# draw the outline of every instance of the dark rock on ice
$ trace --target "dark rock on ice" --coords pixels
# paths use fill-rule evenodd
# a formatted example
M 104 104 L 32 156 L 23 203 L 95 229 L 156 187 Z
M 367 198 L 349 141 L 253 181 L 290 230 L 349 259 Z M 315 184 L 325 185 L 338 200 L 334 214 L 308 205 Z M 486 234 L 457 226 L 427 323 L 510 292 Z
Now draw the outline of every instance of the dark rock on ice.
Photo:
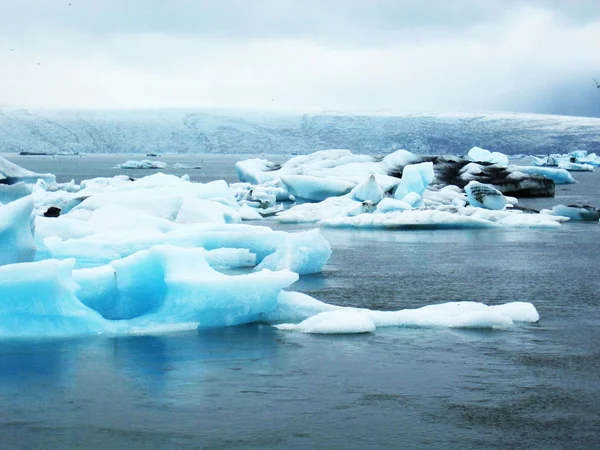
M 52 206 L 50 207 L 49 207 L 43 215 L 45 216 L 43 217 L 48 217 L 55 218 L 60 216 L 61 210 L 61 209 L 57 207 Z

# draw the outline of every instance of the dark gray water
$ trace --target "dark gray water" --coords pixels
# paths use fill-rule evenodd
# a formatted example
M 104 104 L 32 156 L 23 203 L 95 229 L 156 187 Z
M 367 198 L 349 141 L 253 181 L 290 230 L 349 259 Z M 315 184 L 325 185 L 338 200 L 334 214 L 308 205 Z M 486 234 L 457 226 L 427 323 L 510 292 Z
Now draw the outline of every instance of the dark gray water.
M 421 329 L 380 329 L 370 336 L 318 336 L 281 332 L 264 324 L 160 337 L 134 337 L 0 343 L 0 432 L 3 448 L 474 448 L 597 448 L 600 444 L 600 251 L 600 226 L 596 223 L 567 223 L 557 230 L 491 230 L 383 231 L 323 230 L 334 252 L 323 274 L 302 277 L 292 288 L 332 303 L 386 310 L 415 307 L 452 300 L 471 300 L 494 304 L 518 300 L 532 301 L 542 317 L 538 324 L 517 325 L 506 331 L 480 331 Z M 581 183 L 558 189 L 555 200 L 530 201 L 530 206 L 544 207 L 569 199 L 596 199 L 600 181 L 600 172 L 574 175 Z M 45 160 L 44 172 L 102 174 L 84 158 L 64 165 L 60 160 Z M 225 159 L 215 162 L 215 173 L 233 174 Z M 21 160 L 17 162 L 37 172 L 42 167 Z M 271 224 L 288 231 L 303 227 Z

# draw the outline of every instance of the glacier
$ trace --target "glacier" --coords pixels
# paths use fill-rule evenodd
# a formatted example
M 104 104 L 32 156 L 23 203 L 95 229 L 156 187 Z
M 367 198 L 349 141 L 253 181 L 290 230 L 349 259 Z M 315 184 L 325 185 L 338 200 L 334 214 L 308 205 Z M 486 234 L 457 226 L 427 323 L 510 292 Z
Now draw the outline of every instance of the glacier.
M 598 152 L 598 136 L 600 132 L 600 119 L 549 115 L 497 113 L 492 112 L 443 114 L 430 113 L 353 115 L 333 112 L 294 114 L 206 109 L 201 110 L 73 111 L 31 110 L 3 107 L 0 111 L 0 138 L 4 152 L 18 153 L 23 152 L 46 154 L 121 153 L 159 154 L 170 153 L 210 153 L 254 155 L 271 154 L 307 154 L 319 149 L 350 148 L 360 154 L 384 154 L 400 148 L 419 154 L 434 154 L 442 151 L 449 154 L 463 154 L 465 150 L 484 143 L 486 147 L 507 155 L 526 154 L 568 153 L 572 151 Z

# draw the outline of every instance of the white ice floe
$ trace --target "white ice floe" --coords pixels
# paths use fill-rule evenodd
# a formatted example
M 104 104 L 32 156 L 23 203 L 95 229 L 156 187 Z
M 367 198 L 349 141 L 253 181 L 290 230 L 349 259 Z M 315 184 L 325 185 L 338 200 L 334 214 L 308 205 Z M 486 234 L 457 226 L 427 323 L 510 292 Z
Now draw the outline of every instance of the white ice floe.
M 555 228 L 567 219 L 562 217 L 538 214 L 524 214 L 518 211 L 495 211 L 469 206 L 465 207 L 457 206 L 449 206 L 432 209 L 425 208 L 376 214 L 363 214 L 350 217 L 338 217 L 319 220 L 319 224 L 326 227 L 349 228 L 395 229 L 424 228 L 479 228 L 506 227 Z
M 468 153 L 468 158 L 473 161 L 478 162 L 485 162 L 498 165 L 499 166 L 504 167 L 508 166 L 509 161 L 508 156 L 502 153 L 498 152 L 490 152 L 489 150 L 483 149 L 479 147 L 473 147 Z
M 513 302 L 502 305 L 489 306 L 479 302 L 453 302 L 431 305 L 415 309 L 407 309 L 395 311 L 380 311 L 358 308 L 342 307 L 326 304 L 296 293 L 284 293 L 278 297 L 278 304 L 273 312 L 263 314 L 263 320 L 269 322 L 284 322 L 274 326 L 285 331 L 294 331 L 317 334 L 340 334 L 372 332 L 381 327 L 421 327 L 432 328 L 436 327 L 459 328 L 505 328 L 516 322 L 526 322 L 533 323 L 539 321 L 539 314 L 530 302 Z
M 117 164 L 116 168 L 125 169 L 164 169 L 169 166 L 165 163 L 160 161 L 144 160 L 139 161 L 133 160 L 129 160 L 123 163 Z
M 558 205 L 549 210 L 542 210 L 541 214 L 550 214 L 556 216 L 568 217 L 573 220 L 582 221 L 600 221 L 600 209 L 590 206 L 568 205 Z
M 558 168 L 567 170 L 568 171 L 593 171 L 595 170 L 594 166 L 590 164 L 570 162 L 568 161 L 562 161 L 558 164 Z
M 201 165 L 197 164 L 190 164 L 180 163 L 176 163 L 173 165 L 173 169 L 179 170 L 186 169 L 196 170 L 201 169 Z

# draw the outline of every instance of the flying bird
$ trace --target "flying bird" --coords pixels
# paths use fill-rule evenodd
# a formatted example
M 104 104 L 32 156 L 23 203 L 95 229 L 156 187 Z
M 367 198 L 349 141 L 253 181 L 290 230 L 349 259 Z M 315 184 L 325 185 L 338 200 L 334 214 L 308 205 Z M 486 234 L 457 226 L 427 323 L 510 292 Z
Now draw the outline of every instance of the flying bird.
M 592 79 L 595 83 L 597 88 L 599 88 L 600 90 L 600 85 L 596 79 L 592 78 Z

